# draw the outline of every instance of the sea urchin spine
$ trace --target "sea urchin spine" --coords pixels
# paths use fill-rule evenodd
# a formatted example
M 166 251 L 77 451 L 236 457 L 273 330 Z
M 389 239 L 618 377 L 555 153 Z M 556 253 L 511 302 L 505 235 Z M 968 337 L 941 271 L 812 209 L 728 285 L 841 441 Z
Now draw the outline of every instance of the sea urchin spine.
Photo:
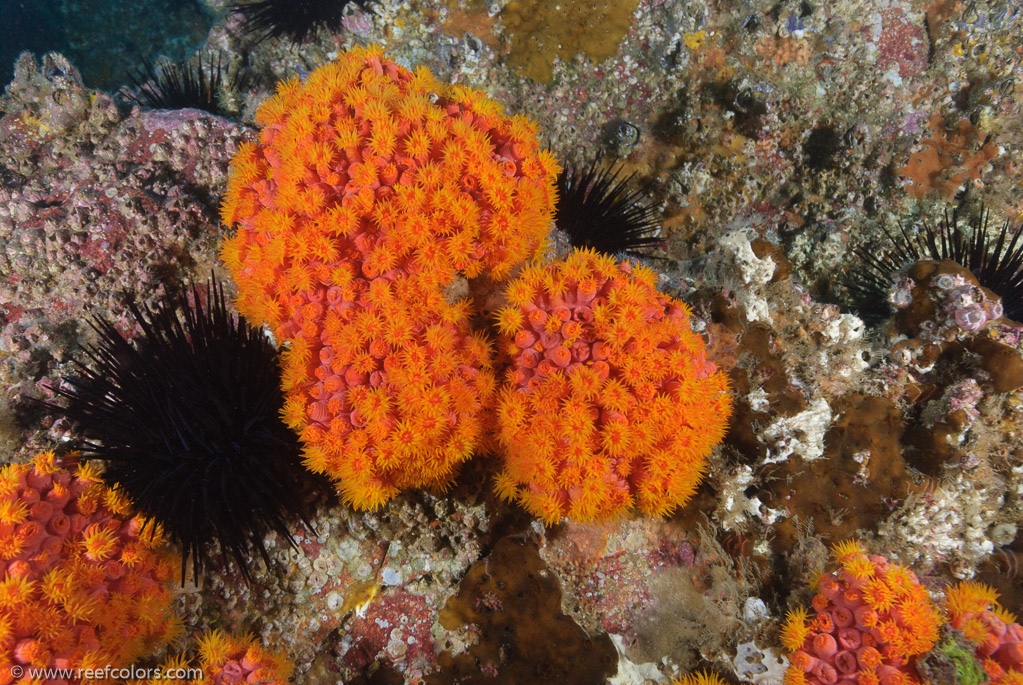
M 572 245 L 578 248 L 591 248 L 611 256 L 659 246 L 663 243 L 657 235 L 659 226 L 655 206 L 642 202 L 641 191 L 629 187 L 634 175 L 622 176 L 619 168 L 599 169 L 599 158 L 583 170 L 566 163 L 557 179 L 558 200 L 555 218 L 556 226 L 567 234 Z
M 923 234 L 912 234 L 902 225 L 897 235 L 882 228 L 890 244 L 878 253 L 862 247 L 855 251 L 862 265 L 847 277 L 843 284 L 850 294 L 854 306 L 865 320 L 877 322 L 887 317 L 889 310 L 885 305 L 892 282 L 893 274 L 921 260 L 951 260 L 972 272 L 979 282 L 1001 298 L 1005 317 L 1018 321 L 1023 319 L 1023 227 L 1011 227 L 1008 221 L 992 232 L 989 227 L 990 213 L 982 211 L 976 219 L 961 223 L 958 209 L 946 214 L 938 226 L 926 225 Z
M 223 554 L 229 551 L 247 580 L 250 545 L 270 565 L 262 537 L 272 530 L 294 545 L 286 520 L 302 500 L 300 484 L 305 477 L 296 437 L 278 417 L 283 403 L 277 352 L 267 338 L 228 311 L 222 288 L 213 280 L 204 306 L 198 288 L 192 288 L 193 306 L 184 295 L 146 312 L 133 302 L 127 306 L 142 332 L 134 342 L 128 342 L 113 324 L 100 318 L 90 324 L 100 338 L 97 346 L 85 348 L 89 364 L 78 363 L 80 377 L 67 379 L 58 393 L 69 400 L 67 408 L 54 407 L 79 424 L 87 438 L 82 447 L 83 459 L 105 462 L 105 483 L 128 498 L 139 511 L 163 525 L 170 538 L 182 546 L 182 579 L 189 555 L 197 578 L 208 560 L 210 543 L 218 540 Z

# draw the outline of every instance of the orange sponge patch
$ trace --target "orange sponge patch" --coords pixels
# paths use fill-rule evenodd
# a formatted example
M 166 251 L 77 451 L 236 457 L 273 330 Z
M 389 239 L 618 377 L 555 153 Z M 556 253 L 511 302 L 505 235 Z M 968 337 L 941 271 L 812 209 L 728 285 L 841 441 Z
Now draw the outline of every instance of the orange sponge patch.
M 531 266 L 508 285 L 509 303 L 497 316 L 503 350 L 513 360 L 498 400 L 498 437 L 506 457 L 497 485 L 502 496 L 521 502 L 529 511 L 551 522 L 567 516 L 580 520 L 605 519 L 619 514 L 632 506 L 650 515 L 665 515 L 691 498 L 703 473 L 707 455 L 724 434 L 732 406 L 726 377 L 707 359 L 702 341 L 691 331 L 687 306 L 655 291 L 653 273 L 587 250 L 578 250 L 565 260 L 547 267 Z

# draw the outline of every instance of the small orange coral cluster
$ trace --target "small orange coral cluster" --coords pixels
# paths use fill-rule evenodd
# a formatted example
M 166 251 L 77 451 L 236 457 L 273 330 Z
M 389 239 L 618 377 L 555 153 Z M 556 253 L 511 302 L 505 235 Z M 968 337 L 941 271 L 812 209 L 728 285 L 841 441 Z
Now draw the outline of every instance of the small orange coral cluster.
M 549 266 L 530 266 L 505 288 L 509 304 L 499 312 L 500 344 L 513 361 L 498 402 L 498 437 L 506 458 L 496 486 L 503 497 L 519 501 L 527 510 L 551 522 L 566 516 L 586 521 L 616 516 L 632 505 L 648 515 L 664 515 L 691 498 L 704 470 L 706 456 L 724 434 L 731 408 L 727 379 L 707 358 L 703 341 L 691 331 L 687 306 L 657 292 L 654 273 L 588 250 L 578 250 L 564 260 Z
M 373 508 L 394 497 L 401 489 L 430 486 L 444 486 L 452 480 L 456 466 L 468 459 L 487 431 L 486 412 L 493 400 L 496 384 L 489 345 L 483 336 L 469 332 L 465 304 L 447 305 L 438 295 L 436 310 L 423 301 L 418 309 L 409 302 L 399 303 L 386 282 L 380 279 L 378 292 L 357 304 L 360 311 L 348 325 L 337 325 L 333 311 L 326 314 L 326 328 L 318 341 L 301 335 L 292 340 L 283 356 L 286 423 L 300 434 L 305 446 L 304 462 L 312 471 L 325 474 L 336 480 L 343 498 L 358 508 Z M 408 321 L 409 329 L 399 328 Z
M 283 652 L 268 650 L 250 636 L 240 637 L 225 634 L 221 631 L 211 631 L 199 638 L 199 665 L 204 675 L 203 685 L 226 685 L 232 683 L 264 683 L 270 685 L 287 683 L 292 670 Z
M 716 673 L 703 671 L 699 671 L 687 675 L 680 679 L 674 679 L 671 685 L 725 685 L 725 682 Z
M 74 475 L 58 465 L 52 452 L 39 454 L 32 464 L 10 464 L 0 469 L 0 559 L 3 576 L 0 586 L 0 683 L 12 682 L 10 667 L 101 668 L 107 665 L 126 666 L 174 636 L 179 627 L 170 610 L 171 592 L 167 585 L 181 559 L 167 551 L 158 530 L 138 517 L 130 517 L 128 501 L 103 485 L 93 464 L 78 464 Z
M 818 593 L 812 601 L 817 616 L 810 620 L 802 608 L 790 612 L 782 631 L 782 644 L 792 653 L 790 667 L 786 675 L 786 685 L 835 685 L 907 685 L 920 683 L 912 666 L 916 657 L 932 648 L 937 640 L 939 617 L 925 590 L 919 583 L 914 573 L 879 556 L 868 556 L 858 543 L 850 541 L 835 545 L 834 554 L 840 567 L 837 572 L 823 575 L 818 582 Z
M 438 83 L 424 68 L 413 73 L 382 57 L 376 48 L 359 48 L 314 71 L 304 82 L 287 81 L 256 116 L 262 128 L 259 143 L 243 145 L 234 158 L 222 221 L 240 228 L 223 246 L 222 255 L 238 287 L 237 306 L 248 319 L 270 325 L 288 348 L 284 360 L 287 422 L 302 435 L 307 466 L 338 480 L 345 500 L 360 508 L 375 507 L 406 487 L 445 485 L 485 434 L 484 411 L 492 400 L 496 385 L 487 342 L 469 330 L 467 305 L 450 302 L 445 291 L 459 275 L 469 278 L 488 272 L 499 279 L 542 246 L 551 220 L 557 164 L 537 145 L 534 125 L 522 117 L 506 118 L 495 103 L 471 89 Z
M 191 662 L 181 655 L 161 665 L 161 677 L 145 681 L 136 681 L 131 685 L 162 685 L 172 678 L 184 685 L 240 685 L 246 683 L 258 683 L 262 685 L 286 685 L 293 670 L 284 653 L 266 649 L 251 636 L 238 637 L 218 630 L 204 632 L 198 639 L 198 660 Z M 196 672 L 202 673 L 201 679 L 186 679 Z
M 1023 628 L 1012 614 L 1008 612 L 997 603 L 997 592 L 992 588 L 981 583 L 965 581 L 946 591 L 945 609 L 952 627 L 961 630 L 966 638 L 977 645 L 976 656 L 981 662 L 993 685 L 1023 685 Z

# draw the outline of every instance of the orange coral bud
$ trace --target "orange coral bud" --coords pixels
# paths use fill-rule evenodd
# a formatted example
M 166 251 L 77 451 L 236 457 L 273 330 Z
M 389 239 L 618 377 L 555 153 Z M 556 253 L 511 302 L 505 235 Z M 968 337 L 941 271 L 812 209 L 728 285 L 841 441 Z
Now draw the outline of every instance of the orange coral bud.
M 945 606 L 951 617 L 956 617 L 966 613 L 975 613 L 987 610 L 992 605 L 997 603 L 998 593 L 991 587 L 982 583 L 970 581 L 964 581 L 946 590 Z
M 805 609 L 800 607 L 788 612 L 785 623 L 782 630 L 781 637 L 783 646 L 792 653 L 798 650 L 803 646 L 806 637 L 810 631 L 806 623 L 807 615 Z

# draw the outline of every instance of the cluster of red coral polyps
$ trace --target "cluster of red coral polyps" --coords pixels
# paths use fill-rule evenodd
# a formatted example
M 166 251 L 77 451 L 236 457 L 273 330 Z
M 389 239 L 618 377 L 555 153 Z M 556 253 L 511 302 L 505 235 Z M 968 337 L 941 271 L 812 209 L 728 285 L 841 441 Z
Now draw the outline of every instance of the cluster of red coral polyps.
M 951 626 L 962 631 L 966 638 L 977 645 L 975 655 L 981 662 L 993 685 L 1018 685 L 1023 682 L 1023 628 L 1012 614 L 1008 612 L 997 603 L 997 592 L 992 588 L 981 583 L 965 581 L 946 591 L 945 607 Z
M 223 244 L 222 255 L 238 288 L 237 306 L 249 320 L 269 325 L 287 348 L 284 359 L 287 422 L 303 437 L 306 465 L 337 480 L 346 501 L 360 508 L 375 507 L 406 487 L 443 486 L 483 439 L 496 385 L 488 344 L 469 328 L 469 307 L 448 292 L 456 279 L 488 275 L 499 280 L 543 245 L 552 216 L 557 168 L 552 156 L 538 148 L 534 126 L 525 118 L 504 116 L 494 102 L 470 89 L 438 83 L 424 68 L 411 72 L 384 58 L 375 48 L 359 48 L 314 71 L 304 82 L 286 81 L 256 115 L 262 129 L 258 143 L 244 145 L 234 157 L 222 220 L 239 230 Z
M 0 683 L 13 682 L 10 667 L 102 668 L 106 665 L 126 666 L 172 637 L 177 625 L 170 612 L 170 589 L 166 586 L 180 560 L 165 549 L 159 531 L 130 515 L 127 501 L 101 483 L 96 469 L 88 464 L 79 465 L 74 475 L 58 465 L 52 453 L 42 453 L 30 464 L 7 465 L 0 469 L 0 554 L 3 579 L 0 583 Z
M 732 405 L 727 380 L 706 357 L 703 342 L 691 331 L 687 306 L 657 292 L 654 272 L 587 250 L 578 250 L 564 260 L 547 266 L 529 266 L 505 288 L 509 303 L 498 315 L 502 350 L 512 361 L 498 401 L 497 426 L 504 464 L 496 485 L 501 496 L 518 501 L 529 511 L 550 522 L 566 517 L 582 520 L 608 519 L 634 507 L 649 515 L 663 515 L 689 500 L 698 485 L 710 450 L 723 436 Z
M 938 615 L 925 590 L 912 572 L 879 556 L 868 556 L 856 542 L 845 542 L 835 546 L 835 556 L 840 566 L 837 572 L 824 575 L 818 582 L 818 593 L 812 601 L 817 616 L 810 620 L 802 609 L 790 613 L 782 632 L 782 642 L 792 653 L 785 685 L 832 685 L 839 683 L 850 685 L 906 685 L 919 683 L 913 665 L 916 658 L 933 647 L 938 637 Z

